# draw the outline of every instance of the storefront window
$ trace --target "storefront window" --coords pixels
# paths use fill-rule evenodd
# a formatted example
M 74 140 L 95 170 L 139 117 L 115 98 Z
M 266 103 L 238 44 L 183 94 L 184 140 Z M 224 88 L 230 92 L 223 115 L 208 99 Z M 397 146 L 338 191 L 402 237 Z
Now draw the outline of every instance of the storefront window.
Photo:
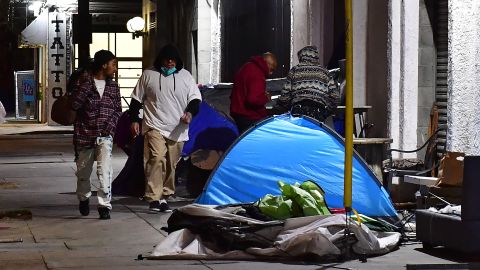
M 132 39 L 132 34 L 130 33 L 116 33 L 116 45 L 117 43 L 116 50 L 116 56 L 119 57 L 142 57 L 142 37 Z
M 96 52 L 100 50 L 105 49 L 109 50 L 114 53 L 116 52 L 112 51 L 109 45 L 109 33 L 92 33 L 92 44 L 90 44 L 90 56 L 93 57 L 95 53 Z
M 142 60 L 143 50 L 142 46 L 143 42 L 142 36 L 133 40 L 131 33 L 92 33 L 92 44 L 90 44 L 90 57 L 93 57 L 96 52 L 102 49 L 109 50 L 117 56 L 118 62 L 118 71 L 115 78 L 119 85 L 122 98 L 122 104 L 123 110 L 127 110 L 128 106 L 127 101 L 130 102 L 130 96 L 142 72 Z M 75 45 L 75 68 L 78 68 L 78 45 Z

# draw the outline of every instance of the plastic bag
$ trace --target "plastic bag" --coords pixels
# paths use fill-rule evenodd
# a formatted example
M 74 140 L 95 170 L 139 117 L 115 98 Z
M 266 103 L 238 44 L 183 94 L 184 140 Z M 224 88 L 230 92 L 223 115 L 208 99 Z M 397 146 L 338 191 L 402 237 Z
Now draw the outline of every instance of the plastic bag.
M 320 215 L 327 215 L 331 213 L 326 204 L 324 197 L 324 191 L 315 183 L 311 181 L 306 181 L 301 185 L 297 183 L 293 185 L 287 184 L 281 181 L 277 181 L 282 194 L 275 196 L 269 194 L 258 201 L 258 207 L 262 213 L 272 218 L 281 220 L 292 217 Z
M 258 202 L 258 206 L 262 213 L 272 218 L 279 220 L 283 220 L 289 218 L 293 216 L 292 211 L 292 200 L 286 200 L 281 196 L 274 196 L 270 194 L 269 193 Z

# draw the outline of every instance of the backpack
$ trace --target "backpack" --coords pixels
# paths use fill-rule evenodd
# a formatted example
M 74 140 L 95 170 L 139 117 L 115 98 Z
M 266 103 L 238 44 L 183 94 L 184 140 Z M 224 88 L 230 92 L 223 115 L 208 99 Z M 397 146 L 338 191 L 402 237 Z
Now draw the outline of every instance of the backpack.
M 89 71 L 85 68 L 80 68 L 71 73 L 67 85 L 67 93 L 55 100 L 53 104 L 52 103 L 51 118 L 52 120 L 62 125 L 68 126 L 73 124 L 76 119 L 76 112 L 72 108 L 73 97 L 72 97 L 74 90 L 77 86 L 77 84 L 81 78 L 82 74 Z
M 73 124 L 75 122 L 76 116 L 76 111 L 72 109 L 72 99 L 73 99 L 69 92 L 68 94 L 62 96 L 54 101 L 51 112 L 51 119 L 56 122 L 62 125 L 68 126 Z

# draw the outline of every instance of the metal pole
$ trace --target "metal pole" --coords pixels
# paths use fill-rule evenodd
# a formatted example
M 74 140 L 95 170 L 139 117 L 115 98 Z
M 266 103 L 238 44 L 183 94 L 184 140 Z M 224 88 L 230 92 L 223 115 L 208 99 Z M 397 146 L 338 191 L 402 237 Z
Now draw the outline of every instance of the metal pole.
M 348 213 L 352 208 L 352 167 L 353 145 L 353 122 L 354 118 L 353 111 L 353 38 L 352 19 L 353 17 L 352 12 L 352 0 L 345 0 L 346 22 L 346 98 L 345 121 L 345 165 L 344 172 L 345 170 L 344 179 L 344 206 Z
M 87 66 L 90 57 L 89 50 L 90 39 L 89 38 L 91 35 L 91 18 L 89 12 L 89 0 L 78 0 L 78 13 L 79 21 L 77 22 L 81 26 L 78 26 L 79 32 L 75 33 L 80 36 L 78 45 L 79 67 L 83 67 Z

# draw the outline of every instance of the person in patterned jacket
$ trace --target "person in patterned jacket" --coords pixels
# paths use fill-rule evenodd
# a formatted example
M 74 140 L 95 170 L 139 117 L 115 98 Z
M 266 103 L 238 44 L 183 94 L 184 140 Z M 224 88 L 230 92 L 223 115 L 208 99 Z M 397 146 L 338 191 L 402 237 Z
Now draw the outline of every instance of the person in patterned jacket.
M 77 187 L 76 191 L 79 202 L 79 211 L 84 216 L 89 215 L 89 199 L 92 194 L 90 187 L 90 177 L 95 160 L 97 163 L 97 174 L 100 184 L 97 194 L 98 200 L 98 210 L 100 219 L 110 219 L 111 203 L 111 186 L 113 171 L 111 159 L 113 140 L 117 122 L 122 112 L 119 85 L 112 79 L 117 70 L 117 61 L 115 56 L 112 52 L 105 50 L 96 51 L 92 64 L 91 70 L 73 91 L 72 108 L 77 111 L 77 118 L 74 124 L 74 146 L 76 150 L 77 180 Z
M 298 51 L 299 64 L 291 68 L 287 76 L 286 81 L 274 110 L 278 112 L 284 112 L 290 110 L 293 115 L 305 115 L 316 119 L 322 123 L 328 116 L 333 114 L 335 107 L 340 103 L 340 97 L 337 85 L 327 70 L 319 64 L 319 54 L 316 46 L 307 46 Z

